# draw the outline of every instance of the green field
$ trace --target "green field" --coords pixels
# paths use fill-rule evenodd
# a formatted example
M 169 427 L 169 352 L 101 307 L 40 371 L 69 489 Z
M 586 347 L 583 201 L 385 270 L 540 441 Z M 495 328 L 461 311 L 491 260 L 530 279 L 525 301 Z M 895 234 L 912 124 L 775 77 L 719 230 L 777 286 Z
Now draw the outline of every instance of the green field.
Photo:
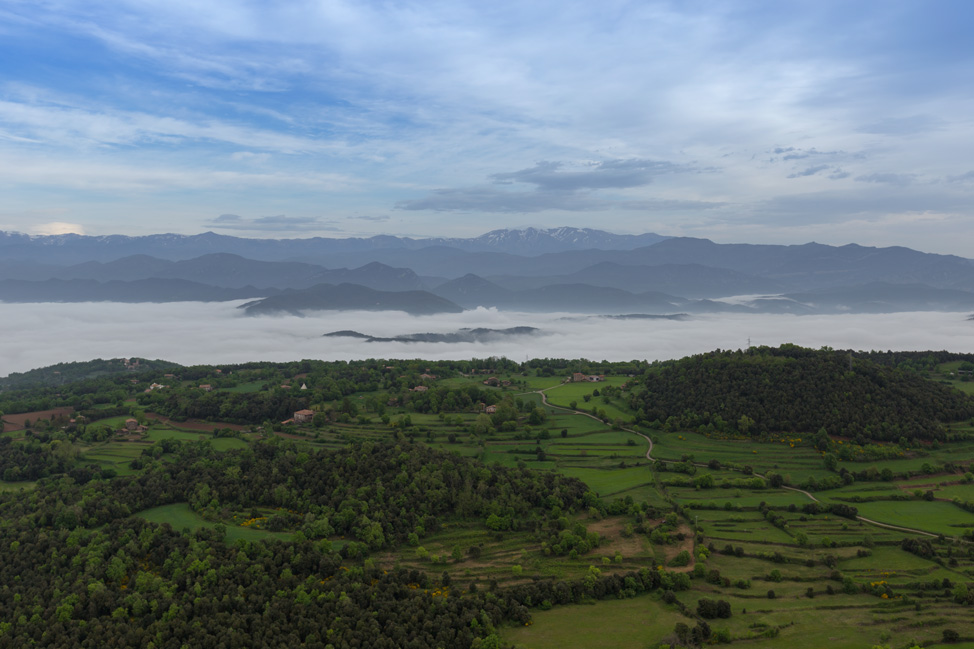
M 155 523 L 167 523 L 177 530 L 187 529 L 191 531 L 205 527 L 211 529 L 215 528 L 216 524 L 203 518 L 191 509 L 187 503 L 174 503 L 145 510 L 135 515 Z M 229 524 L 226 524 L 226 538 L 229 543 L 241 539 L 249 541 L 276 540 L 288 540 L 292 539 L 292 534 L 284 532 L 274 532 Z
M 12 482 L 0 481 L 0 492 L 15 492 L 23 489 L 28 490 L 33 489 L 36 485 L 36 481 L 26 481 Z
M 678 622 L 693 623 L 691 619 L 685 617 L 676 609 L 648 596 L 628 600 L 602 601 L 587 605 L 558 606 L 548 611 L 535 611 L 532 625 L 503 630 L 503 638 L 519 649 L 564 649 L 568 647 L 577 647 L 615 649 L 644 649 L 669 633 Z
M 915 500 L 911 501 L 881 501 L 855 504 L 861 516 L 886 523 L 919 529 L 937 534 L 958 535 L 966 529 L 974 529 L 974 515 L 959 508 L 950 503 L 935 501 Z

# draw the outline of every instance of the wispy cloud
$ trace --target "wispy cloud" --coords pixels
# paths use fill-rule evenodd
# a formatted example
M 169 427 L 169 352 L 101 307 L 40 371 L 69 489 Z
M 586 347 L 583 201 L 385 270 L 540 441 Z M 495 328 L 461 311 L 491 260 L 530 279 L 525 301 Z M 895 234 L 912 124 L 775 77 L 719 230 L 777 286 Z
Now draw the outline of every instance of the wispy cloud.
M 515 192 L 489 187 L 446 189 L 436 190 L 425 198 L 396 202 L 396 209 L 409 210 L 429 210 L 443 212 L 532 213 L 550 210 L 579 211 L 593 211 L 605 202 L 591 200 L 588 196 L 581 196 L 568 192 Z
M 290 217 L 283 215 L 267 216 L 248 219 L 235 214 L 223 214 L 204 224 L 207 227 L 225 230 L 234 230 L 256 232 L 274 232 L 283 233 L 324 231 L 337 232 L 342 230 L 326 222 L 314 217 Z
M 680 206 L 685 210 L 688 206 L 701 207 L 708 203 L 701 201 L 631 201 L 606 198 L 598 195 L 597 190 L 628 189 L 648 186 L 659 176 L 694 171 L 692 167 L 664 161 L 633 159 L 615 159 L 568 168 L 565 163 L 550 161 L 539 162 L 533 167 L 511 172 L 503 172 L 489 175 L 495 185 L 525 184 L 535 186 L 533 191 L 514 190 L 485 186 L 433 190 L 431 195 L 424 198 L 400 201 L 395 205 L 400 210 L 471 211 L 523 213 L 556 210 L 581 212 L 611 209 L 642 209 Z
M 871 123 L 861 126 L 858 130 L 864 133 L 900 136 L 901 135 L 915 135 L 944 128 L 947 126 L 944 120 L 931 115 L 913 115 L 906 117 L 887 117 Z
M 535 185 L 538 189 L 552 191 L 575 191 L 585 189 L 599 189 L 640 187 L 650 184 L 657 175 L 687 171 L 686 167 L 663 161 L 628 159 L 630 160 L 610 160 L 596 163 L 583 170 L 565 170 L 565 164 L 560 162 L 539 162 L 532 168 L 512 172 L 492 174 L 491 179 L 497 183 L 508 183 L 517 182 Z
M 385 215 L 379 216 L 363 215 L 361 216 L 355 216 L 345 217 L 349 220 L 359 220 L 371 222 L 385 222 L 390 220 L 390 217 Z
M 797 178 L 811 176 L 815 175 L 823 171 L 830 169 L 830 165 L 816 165 L 818 166 L 809 167 L 803 170 L 789 175 L 788 178 Z
M 916 181 L 917 175 L 915 174 L 887 173 L 872 173 L 858 176 L 854 179 L 858 182 L 876 183 L 903 186 L 911 184 Z

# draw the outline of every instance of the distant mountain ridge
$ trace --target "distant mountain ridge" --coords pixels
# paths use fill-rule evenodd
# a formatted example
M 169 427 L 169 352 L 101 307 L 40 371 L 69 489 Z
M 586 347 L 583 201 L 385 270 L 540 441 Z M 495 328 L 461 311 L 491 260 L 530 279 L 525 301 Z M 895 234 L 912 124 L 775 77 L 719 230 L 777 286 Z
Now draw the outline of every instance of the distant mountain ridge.
M 596 229 L 563 227 L 550 229 L 494 230 L 478 237 L 417 239 L 389 236 L 352 239 L 248 239 L 208 233 L 192 236 L 164 234 L 139 237 L 63 235 L 37 236 L 0 232 L 0 302 L 225 300 L 268 298 L 246 311 L 277 310 L 292 313 L 322 309 L 394 309 L 425 314 L 481 306 L 515 310 L 601 314 L 744 313 L 884 313 L 915 310 L 970 311 L 974 306 L 974 260 L 956 256 L 926 253 L 901 247 L 834 246 L 812 243 L 798 245 L 722 244 L 700 238 L 613 234 Z
M 109 262 L 92 261 L 61 268 L 47 269 L 37 279 L 87 280 L 108 281 L 123 277 L 128 281 L 153 278 L 194 281 L 225 288 L 254 287 L 264 289 L 306 288 L 321 283 L 352 283 L 380 290 L 419 290 L 425 287 L 419 277 L 409 268 L 394 268 L 378 262 L 371 262 L 357 268 L 329 269 L 319 265 L 297 262 L 271 262 L 248 259 L 231 253 L 213 253 L 187 260 L 171 261 L 144 255 L 133 255 Z
M 354 284 L 319 284 L 307 289 L 288 291 L 239 306 L 247 316 L 283 314 L 301 315 L 306 312 L 319 311 L 361 310 L 366 311 L 402 311 L 415 315 L 427 315 L 443 313 L 457 313 L 463 310 L 460 306 L 426 291 L 380 291 Z
M 133 255 L 146 255 L 174 261 L 189 259 L 213 253 L 230 253 L 261 261 L 285 261 L 298 258 L 317 257 L 323 260 L 331 254 L 391 249 L 416 250 L 433 246 L 444 246 L 463 251 L 485 251 L 500 250 L 522 255 L 533 255 L 583 249 L 631 249 L 654 244 L 667 238 L 659 234 L 622 235 L 586 228 L 561 227 L 550 229 L 529 228 L 518 230 L 500 229 L 472 238 L 415 238 L 381 235 L 365 238 L 250 239 L 207 232 L 196 235 L 163 234 L 139 236 L 115 235 L 96 236 L 72 234 L 48 235 L 30 235 L 14 232 L 0 231 L 0 259 L 23 259 L 38 263 L 72 264 L 87 261 L 111 261 Z

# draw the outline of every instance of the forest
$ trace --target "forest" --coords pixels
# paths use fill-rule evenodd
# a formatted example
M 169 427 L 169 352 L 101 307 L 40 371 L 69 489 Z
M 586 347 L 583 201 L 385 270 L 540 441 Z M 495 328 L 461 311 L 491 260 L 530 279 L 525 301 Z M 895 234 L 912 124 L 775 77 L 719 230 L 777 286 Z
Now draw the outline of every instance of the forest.
M 645 373 L 631 399 L 632 409 L 639 411 L 641 419 L 663 426 L 758 435 L 771 432 L 812 433 L 824 429 L 828 434 L 888 441 L 904 439 L 946 439 L 949 422 L 974 418 L 974 398 L 928 380 L 909 368 L 918 364 L 916 356 L 872 354 L 862 356 L 843 351 L 806 349 L 788 344 L 777 348 L 759 347 L 741 351 L 716 351 L 656 365 Z

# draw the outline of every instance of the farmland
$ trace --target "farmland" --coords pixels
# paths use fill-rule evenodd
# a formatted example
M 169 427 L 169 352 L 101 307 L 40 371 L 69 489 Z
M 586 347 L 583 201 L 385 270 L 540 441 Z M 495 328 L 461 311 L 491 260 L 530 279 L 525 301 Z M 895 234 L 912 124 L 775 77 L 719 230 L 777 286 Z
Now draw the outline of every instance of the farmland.
M 969 585 L 974 581 L 974 429 L 968 420 L 949 422 L 949 434 L 936 439 L 877 440 L 818 432 L 745 434 L 739 430 L 646 420 L 633 407 L 633 376 L 599 369 L 603 382 L 570 382 L 516 366 L 459 371 L 423 369 L 385 368 L 337 388 L 337 377 L 297 368 L 261 367 L 208 375 L 204 367 L 169 395 L 144 393 L 87 410 L 81 424 L 68 423 L 69 408 L 18 412 L 3 437 L 74 469 L 77 480 L 143 480 L 191 461 L 206 478 L 167 501 L 133 511 L 133 517 L 234 547 L 255 543 L 315 543 L 315 552 L 332 553 L 344 567 L 423 575 L 441 585 L 424 589 L 435 596 L 470 597 L 562 584 L 593 584 L 651 574 L 661 585 L 645 595 L 631 585 L 613 597 L 584 596 L 581 604 L 529 599 L 530 618 L 496 628 L 501 640 L 525 649 L 567 645 L 640 647 L 720 641 L 751 647 L 939 646 L 946 637 L 974 641 Z M 307 480 L 306 463 L 396 444 L 404 457 L 424 449 L 480 468 L 454 486 L 466 494 L 459 505 L 409 532 L 393 532 L 394 520 L 410 514 L 405 508 L 384 523 L 377 499 L 365 513 L 357 499 L 333 509 L 314 503 L 313 493 L 293 491 L 294 480 Z M 525 521 L 471 514 L 492 473 L 507 476 L 549 475 L 581 480 L 585 505 L 545 500 Z M 375 476 L 353 493 L 360 496 L 408 484 L 416 472 Z M 50 478 L 0 482 L 0 494 L 30 493 Z M 288 469 L 247 473 L 256 453 Z M 307 407 L 313 416 L 299 423 L 290 415 Z M 723 602 L 727 615 L 711 616 L 712 602 Z M 267 481 L 267 487 L 250 492 L 250 483 Z M 215 389 L 207 393 L 196 387 L 209 380 Z M 281 387 L 308 383 L 307 392 Z M 263 408 L 244 421 L 245 408 Z M 133 416 L 143 427 L 129 430 Z

